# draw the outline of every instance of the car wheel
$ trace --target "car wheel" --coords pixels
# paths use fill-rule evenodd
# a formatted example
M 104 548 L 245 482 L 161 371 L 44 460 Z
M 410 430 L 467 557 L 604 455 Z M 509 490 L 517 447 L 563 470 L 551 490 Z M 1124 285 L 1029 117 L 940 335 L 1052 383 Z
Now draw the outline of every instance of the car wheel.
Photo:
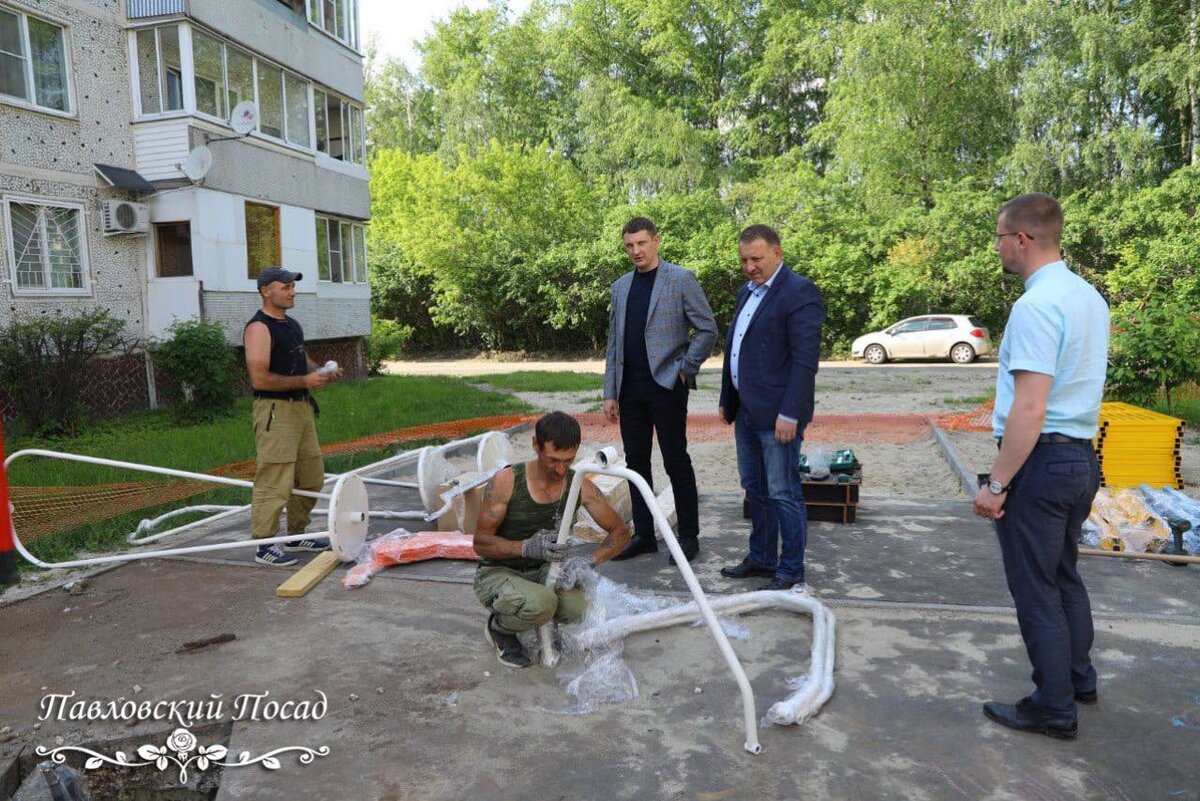
M 968 364 L 974 361 L 976 357 L 975 351 L 968 343 L 958 343 L 952 347 L 949 354 L 951 361 L 957 364 Z
M 882 346 L 876 344 L 872 344 L 865 349 L 864 354 L 864 359 L 871 364 L 882 364 L 887 360 L 887 356 L 886 352 Z

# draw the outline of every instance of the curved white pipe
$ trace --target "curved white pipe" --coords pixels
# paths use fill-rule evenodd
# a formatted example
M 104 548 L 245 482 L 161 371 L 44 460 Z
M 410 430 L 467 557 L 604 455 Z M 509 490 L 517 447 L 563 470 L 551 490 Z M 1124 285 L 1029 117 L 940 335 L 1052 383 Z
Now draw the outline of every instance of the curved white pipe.
M 683 553 L 648 484 L 642 476 L 627 468 L 608 465 L 616 461 L 616 448 L 607 448 L 598 452 L 593 462 L 571 466 L 576 474 L 572 482 L 557 541 L 566 544 L 585 473 L 594 473 L 624 478 L 641 492 L 656 525 L 692 595 L 695 603 L 738 685 L 742 700 L 742 707 L 746 737 L 744 747 L 749 753 L 758 754 L 763 750 L 758 738 L 756 713 L 753 692 L 748 679 L 690 565 Z M 544 666 L 552 667 L 558 659 L 550 634 L 550 625 L 539 628 Z M 552 565 L 547 578 L 547 585 L 552 587 L 560 566 Z
M 817 712 L 834 692 L 833 670 L 835 658 L 835 617 L 819 600 L 806 594 L 790 591 L 759 591 L 723 597 L 710 602 L 714 612 L 726 615 L 773 608 L 786 609 L 811 615 L 813 620 L 813 635 L 809 670 L 804 686 L 770 707 L 766 715 L 774 724 L 787 725 L 801 722 Z M 693 601 L 653 612 L 619 617 L 578 634 L 578 643 L 585 648 L 593 648 L 634 634 L 695 622 L 699 616 L 699 607 Z

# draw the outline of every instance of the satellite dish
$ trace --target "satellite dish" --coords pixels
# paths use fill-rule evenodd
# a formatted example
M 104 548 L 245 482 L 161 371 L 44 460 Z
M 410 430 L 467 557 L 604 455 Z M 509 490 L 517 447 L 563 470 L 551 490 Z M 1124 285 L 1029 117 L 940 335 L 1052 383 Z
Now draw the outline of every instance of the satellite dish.
M 258 113 L 256 105 L 253 101 L 246 100 L 237 104 L 232 111 L 229 122 L 234 131 L 240 135 L 246 135 L 255 129 L 258 123 Z
M 191 150 L 183 163 L 178 167 L 192 183 L 197 183 L 203 180 L 213 165 L 213 155 L 207 146 L 201 144 Z

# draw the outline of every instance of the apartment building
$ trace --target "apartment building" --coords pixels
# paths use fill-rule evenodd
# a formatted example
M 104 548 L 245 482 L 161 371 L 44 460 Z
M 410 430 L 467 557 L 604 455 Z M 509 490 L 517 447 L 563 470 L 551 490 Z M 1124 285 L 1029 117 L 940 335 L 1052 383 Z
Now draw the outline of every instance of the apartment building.
M 260 304 L 254 280 L 261 268 L 274 263 L 303 273 L 294 314 L 303 323 L 315 357 L 335 359 L 359 373 L 364 365 L 362 338 L 370 331 L 365 232 L 369 211 L 361 54 L 356 0 L 0 0 L 0 324 L 17 312 L 33 313 L 101 306 L 124 319 L 131 336 L 163 338 L 176 320 L 200 318 L 221 323 L 231 343 L 240 344 L 242 326 Z M 88 404 L 98 409 L 127 409 L 154 405 L 154 375 L 142 353 L 107 363 L 90 387 Z M 251 130 L 235 129 L 230 120 L 243 101 L 254 102 Z

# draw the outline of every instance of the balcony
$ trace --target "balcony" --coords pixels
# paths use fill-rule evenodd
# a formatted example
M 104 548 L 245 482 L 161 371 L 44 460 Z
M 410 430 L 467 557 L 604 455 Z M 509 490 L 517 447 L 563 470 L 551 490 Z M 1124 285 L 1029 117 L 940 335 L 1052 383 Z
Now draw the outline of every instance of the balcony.
M 189 13 L 189 0 L 126 0 L 126 15 L 130 20 L 177 14 Z

